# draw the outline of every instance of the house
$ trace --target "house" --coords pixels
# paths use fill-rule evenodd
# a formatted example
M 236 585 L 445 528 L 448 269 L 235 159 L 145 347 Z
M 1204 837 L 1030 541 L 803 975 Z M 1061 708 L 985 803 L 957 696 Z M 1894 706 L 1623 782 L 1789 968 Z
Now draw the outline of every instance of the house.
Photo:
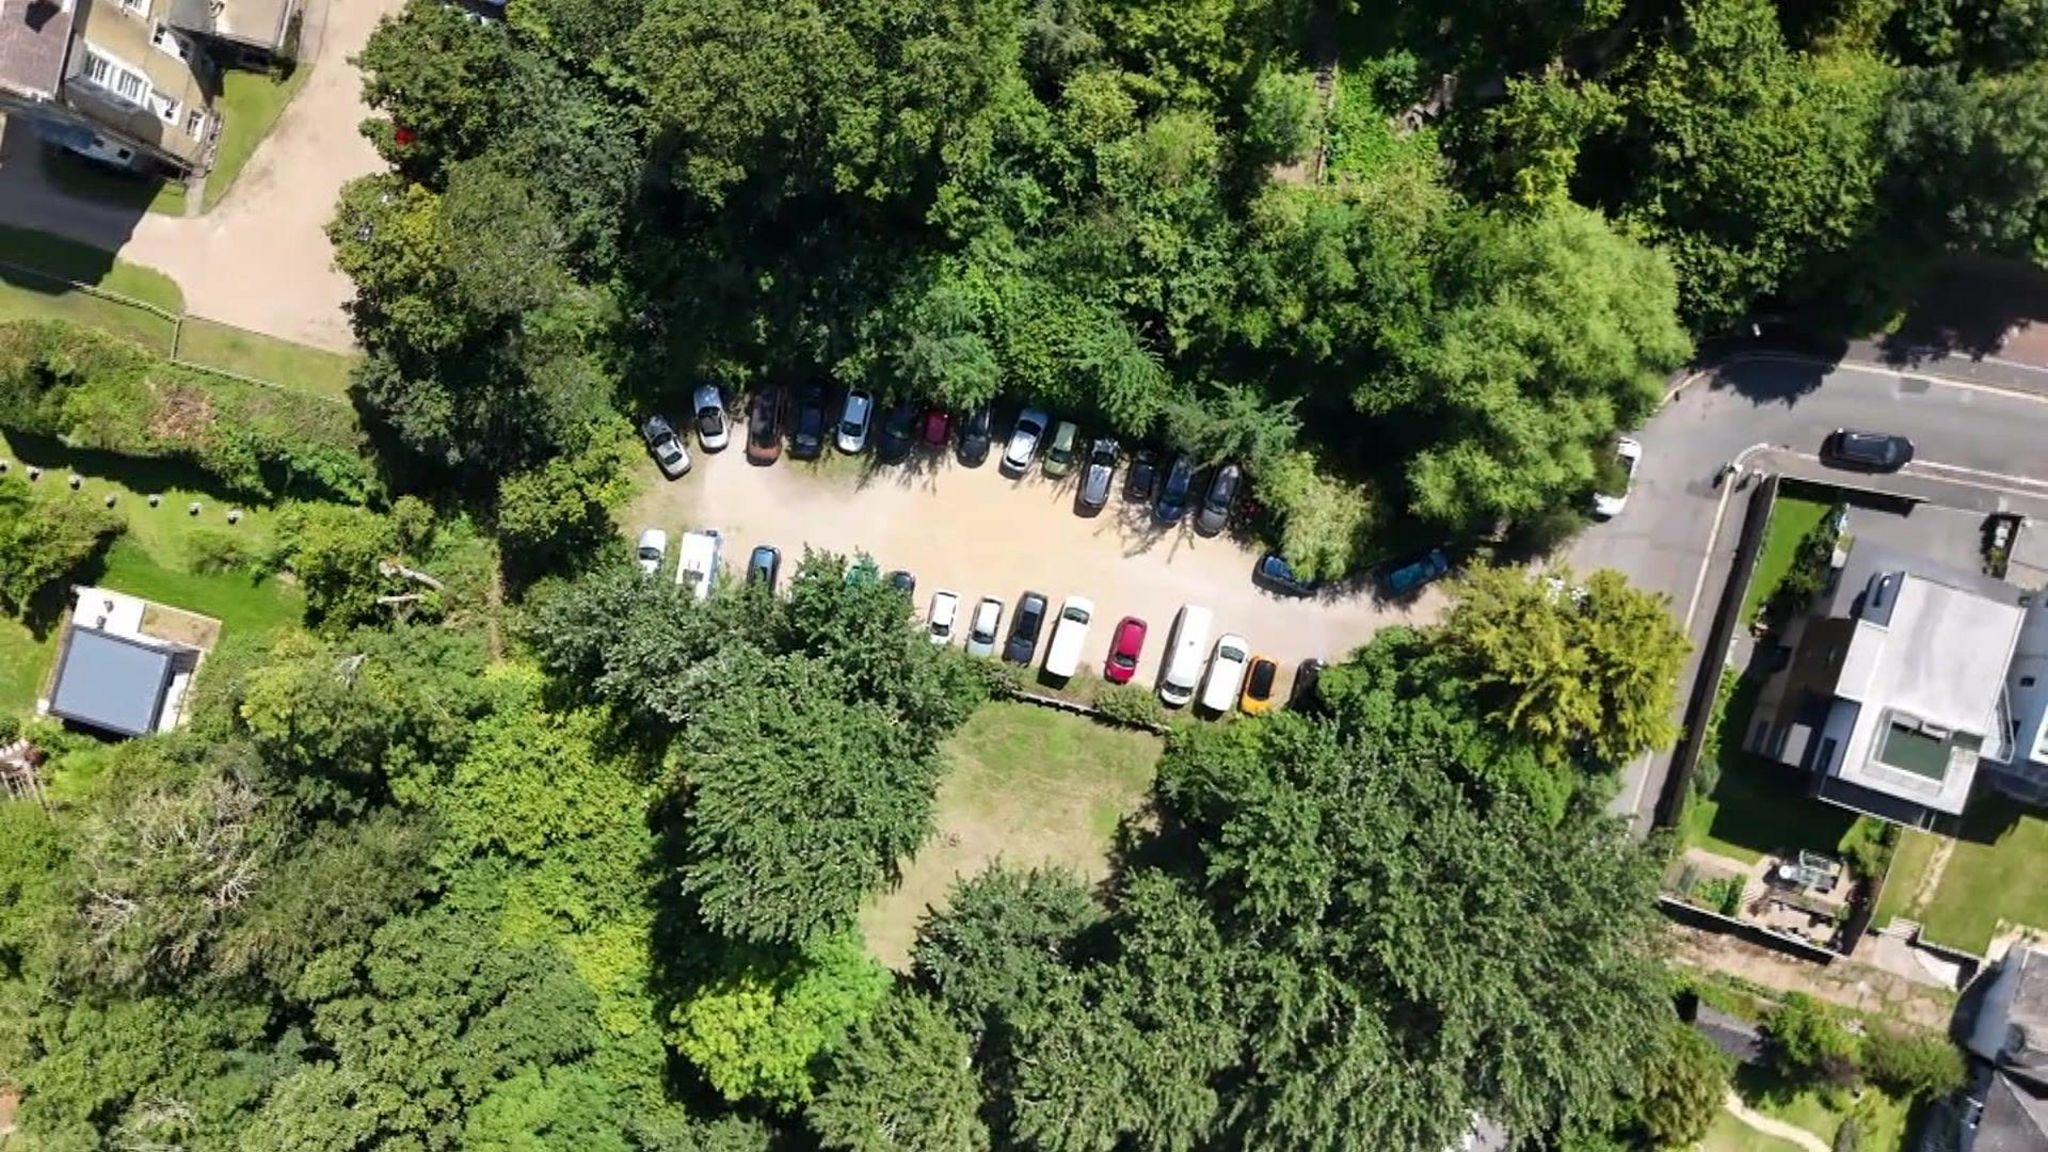
M 2006 677 L 2013 667 L 2027 611 L 2016 588 L 1980 575 L 1956 571 L 1908 554 L 1860 542 L 1851 548 L 1833 588 L 1810 613 L 1788 625 L 1789 666 L 1765 687 L 1745 747 L 1810 775 L 1812 792 L 1823 801 L 1905 825 L 1927 829 L 1961 815 L 1974 792 L 1981 765 L 1996 776 L 2013 756 L 2014 727 Z
M 2023 944 L 2008 951 L 1986 992 L 1965 1046 L 1982 1064 L 1979 1069 L 1982 1111 L 1959 1145 L 1966 1152 L 2048 1152 L 2048 953 Z
M 157 620 L 200 620 L 103 587 L 76 588 L 76 600 L 61 643 L 59 658 L 43 708 L 48 714 L 102 734 L 126 738 L 169 730 L 181 722 L 184 702 L 203 650 L 167 637 Z M 187 626 L 174 630 L 197 635 Z
M 300 0 L 168 0 L 165 19 L 175 28 L 200 40 L 218 61 L 238 67 L 264 68 L 275 59 L 296 57 L 298 49 L 297 23 L 301 16 Z
M 2007 675 L 2007 694 L 2010 701 L 2011 757 L 1997 763 L 1989 778 L 1996 787 L 2024 803 L 2048 807 L 2048 595 L 2038 592 L 2022 597 L 2024 617 L 2014 657 Z
M 219 70 L 201 38 L 172 24 L 169 14 L 179 0 L 0 0 L 0 112 L 29 125 L 41 139 L 111 165 L 184 176 L 206 168 L 217 123 L 215 105 L 219 92 Z

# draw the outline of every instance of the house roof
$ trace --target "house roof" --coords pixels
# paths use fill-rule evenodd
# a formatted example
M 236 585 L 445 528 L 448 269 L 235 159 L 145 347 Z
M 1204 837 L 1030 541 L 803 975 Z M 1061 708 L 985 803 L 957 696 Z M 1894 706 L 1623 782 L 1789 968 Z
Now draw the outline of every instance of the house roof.
M 2048 1152 L 2048 1101 L 2027 1091 L 2008 1076 L 2001 1074 L 1993 1077 L 1973 1143 L 1971 1152 Z
M 37 100 L 52 99 L 60 87 L 72 29 L 74 0 L 0 0 L 0 89 L 11 89 Z
M 76 625 L 66 635 L 49 711 L 56 716 L 114 734 L 133 737 L 155 731 L 174 670 L 175 652 L 135 638 Z
M 175 26 L 261 47 L 274 48 L 281 46 L 287 24 L 298 0 L 171 0 L 170 20 Z
M 1743 1064 L 1760 1064 L 1764 1056 L 1762 1036 L 1756 1025 L 1739 1017 L 1704 1004 L 1700 1004 L 1691 1025 L 1714 1043 L 1724 1054 Z

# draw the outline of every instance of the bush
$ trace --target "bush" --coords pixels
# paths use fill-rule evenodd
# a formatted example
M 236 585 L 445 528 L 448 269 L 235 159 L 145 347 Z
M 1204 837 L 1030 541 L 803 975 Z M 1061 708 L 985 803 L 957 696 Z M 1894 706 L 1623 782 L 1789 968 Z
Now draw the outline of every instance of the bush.
M 19 718 L 10 714 L 0 714 L 0 746 L 11 744 L 20 737 L 21 725 Z
M 1792 993 L 1765 1020 L 1769 1057 L 1774 1068 L 1790 1080 L 1822 1086 L 1845 1087 L 1858 1081 L 1858 1040 L 1826 1006 L 1804 994 Z
M 1823 587 L 1832 563 L 1833 552 L 1839 540 L 1839 530 L 1843 509 L 1838 504 L 1801 538 L 1793 562 L 1767 600 L 1766 615 L 1779 621 L 1803 611 Z
M 1874 883 L 1882 878 L 1889 866 L 1896 837 L 1896 826 L 1868 817 L 1860 817 L 1849 829 L 1838 843 L 1838 849 L 1853 872 L 1862 879 Z
M 1853 1113 L 1843 1120 L 1837 1131 L 1832 1143 L 1832 1152 L 1861 1152 L 1863 1141 L 1863 1125 L 1858 1115 Z
M 126 528 L 125 521 L 100 505 L 62 489 L 56 494 L 35 493 L 19 476 L 0 476 L 0 607 L 17 616 L 26 615 L 38 594 L 68 578 Z
M 1868 1037 L 1863 1046 L 1864 1069 L 1870 1080 L 1893 1095 L 1913 1099 L 1932 1099 L 1961 1089 L 1968 1078 L 1961 1050 L 1946 1036 L 1933 1032 L 1881 1032 Z
M 294 10 L 288 22 L 283 39 L 269 66 L 269 72 L 273 80 L 281 82 L 289 79 L 296 70 L 302 46 L 304 9 L 300 7 Z
M 1164 708 L 1152 691 L 1138 684 L 1105 684 L 1095 692 L 1093 703 L 1101 718 L 1111 723 L 1129 727 L 1153 729 L 1165 724 L 1168 718 Z
M 191 572 L 204 575 L 217 575 L 250 569 L 255 557 L 244 537 L 228 529 L 201 526 L 192 529 L 183 542 L 186 565 Z

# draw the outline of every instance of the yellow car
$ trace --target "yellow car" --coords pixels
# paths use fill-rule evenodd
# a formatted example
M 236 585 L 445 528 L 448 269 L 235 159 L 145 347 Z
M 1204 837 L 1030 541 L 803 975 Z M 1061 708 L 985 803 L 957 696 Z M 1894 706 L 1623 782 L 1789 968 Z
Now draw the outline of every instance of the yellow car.
M 1279 666 L 1272 660 L 1262 656 L 1255 656 L 1250 663 L 1239 705 L 1242 712 L 1249 715 L 1266 714 L 1271 708 Z

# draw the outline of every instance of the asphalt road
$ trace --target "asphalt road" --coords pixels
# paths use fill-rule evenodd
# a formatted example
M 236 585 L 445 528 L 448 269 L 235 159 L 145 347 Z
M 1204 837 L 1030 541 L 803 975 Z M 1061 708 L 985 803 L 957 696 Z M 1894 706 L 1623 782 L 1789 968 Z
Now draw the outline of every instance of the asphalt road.
M 1646 449 L 1625 513 L 1586 532 L 1572 547 L 1568 561 L 1579 571 L 1616 567 L 1638 585 L 1667 593 L 1698 647 L 1704 640 L 1738 534 L 1739 514 L 1712 481 L 1723 464 L 1738 459 L 1773 471 L 1818 477 L 1827 471 L 1810 458 L 1828 431 L 1845 426 L 1904 433 L 1916 443 L 1916 461 L 1899 477 L 1854 477 L 1863 486 L 1911 494 L 1956 507 L 2012 510 L 2048 517 L 2048 372 L 2010 364 L 1995 384 L 1847 363 L 1826 367 L 1785 358 L 1758 358 L 1732 363 L 1682 389 L 1635 437 Z M 1646 831 L 1670 758 L 1659 754 L 1631 764 L 1611 810 Z M 1697 666 L 1697 651 L 1683 682 L 1689 685 Z

